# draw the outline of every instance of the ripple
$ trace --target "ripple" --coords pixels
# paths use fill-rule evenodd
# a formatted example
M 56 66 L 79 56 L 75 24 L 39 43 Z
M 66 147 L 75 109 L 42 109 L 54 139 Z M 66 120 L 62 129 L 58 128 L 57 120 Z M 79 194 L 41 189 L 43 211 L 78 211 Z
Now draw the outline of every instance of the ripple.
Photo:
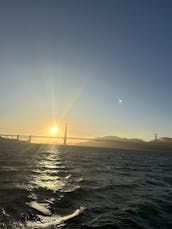
M 60 190 L 65 186 L 65 183 L 64 182 L 60 180 L 54 180 L 56 179 L 52 180 L 49 180 L 37 179 L 34 181 L 31 182 L 38 187 L 39 187 L 51 190 L 55 192 L 55 191 Z
M 64 186 L 64 188 L 59 191 L 67 193 L 73 192 L 80 189 L 80 186 L 78 185 L 70 185 L 72 184 Z

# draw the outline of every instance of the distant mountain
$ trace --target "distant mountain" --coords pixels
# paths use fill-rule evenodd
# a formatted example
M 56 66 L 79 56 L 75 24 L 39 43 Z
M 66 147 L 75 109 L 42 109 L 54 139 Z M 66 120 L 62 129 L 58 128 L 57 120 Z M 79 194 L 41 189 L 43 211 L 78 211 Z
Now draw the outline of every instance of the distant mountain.
M 168 143 L 172 143 L 172 138 L 167 137 L 163 137 L 158 140 L 164 142 Z
M 96 147 L 113 148 L 123 149 L 140 150 L 146 150 L 165 151 L 172 151 L 172 138 L 170 138 L 164 137 L 157 140 L 155 140 L 147 142 L 142 140 L 143 139 L 131 138 L 133 139 L 126 138 L 122 138 L 115 136 L 106 136 L 102 137 L 99 137 L 92 140 L 90 140 L 86 142 L 79 143 L 79 145 L 84 146 Z

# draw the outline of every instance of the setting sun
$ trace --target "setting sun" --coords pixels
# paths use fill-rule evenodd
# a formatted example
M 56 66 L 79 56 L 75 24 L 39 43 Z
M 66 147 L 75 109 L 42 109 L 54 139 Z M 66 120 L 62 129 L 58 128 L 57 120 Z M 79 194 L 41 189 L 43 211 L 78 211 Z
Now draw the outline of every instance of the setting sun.
M 51 129 L 51 132 L 54 134 L 58 132 L 59 128 L 57 126 L 53 126 Z

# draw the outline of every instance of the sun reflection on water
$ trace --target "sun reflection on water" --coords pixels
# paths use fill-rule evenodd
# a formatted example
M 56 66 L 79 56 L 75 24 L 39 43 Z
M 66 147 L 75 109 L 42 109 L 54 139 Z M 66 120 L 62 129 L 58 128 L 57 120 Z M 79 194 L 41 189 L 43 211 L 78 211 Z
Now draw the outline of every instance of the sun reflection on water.
M 84 209 L 82 206 L 70 209 L 67 209 L 63 214 L 62 211 L 58 211 L 61 205 L 62 209 L 63 209 L 62 203 L 65 203 L 66 200 L 64 200 L 68 193 L 74 192 L 75 190 L 80 188 L 79 183 L 80 181 L 75 179 L 69 171 L 70 171 L 68 166 L 64 160 L 57 146 L 49 145 L 45 146 L 44 144 L 35 155 L 34 162 L 35 165 L 32 171 L 32 175 L 29 181 L 29 191 L 31 192 L 28 197 L 29 201 L 26 203 L 29 209 L 34 212 L 35 218 L 26 222 L 27 228 L 44 228 L 53 227 L 53 228 L 57 225 L 65 225 L 65 221 L 66 221 L 81 214 Z
M 65 179 L 64 179 L 58 175 L 58 173 L 61 169 L 65 169 L 65 166 L 62 166 L 62 163 L 60 157 L 59 152 L 56 146 L 54 146 L 48 145 L 45 150 L 44 148 L 40 155 L 40 160 L 37 165 L 37 169 L 34 171 L 37 173 L 32 176 L 32 180 L 31 182 L 34 187 L 39 188 L 43 188 L 54 191 L 61 190 L 65 185 Z

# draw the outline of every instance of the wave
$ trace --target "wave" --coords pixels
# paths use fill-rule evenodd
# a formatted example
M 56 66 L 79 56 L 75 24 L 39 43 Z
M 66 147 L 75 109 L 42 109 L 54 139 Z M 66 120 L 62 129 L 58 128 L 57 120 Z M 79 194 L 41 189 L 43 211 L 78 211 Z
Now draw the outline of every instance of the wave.
M 38 216 L 40 220 L 40 221 L 35 222 L 34 220 L 34 222 L 28 221 L 26 224 L 28 229 L 30 228 L 34 229 L 33 228 L 37 229 L 35 228 L 45 228 L 58 225 L 63 223 L 68 220 L 73 218 L 79 215 L 83 212 L 85 208 L 83 207 L 79 207 L 81 208 L 77 209 L 72 213 L 67 215 L 61 216 L 49 216 L 51 217 L 45 216 Z
M 97 149 L 78 149 L 78 151 L 68 149 L 68 153 L 57 151 L 56 149 L 46 146 L 39 152 L 35 150 L 26 154 L 21 153 L 16 150 L 7 157 L 9 155 L 3 153 L 1 162 L 2 166 L 0 170 L 0 228 L 6 229 L 13 228 L 19 229 L 20 228 L 35 228 L 92 229 L 99 229 L 152 228 L 160 228 L 167 229 L 172 228 L 171 217 L 172 201 L 171 203 L 172 187 L 171 154 L 166 155 L 152 154 L 104 152 Z M 84 208 L 79 206 L 86 206 Z

